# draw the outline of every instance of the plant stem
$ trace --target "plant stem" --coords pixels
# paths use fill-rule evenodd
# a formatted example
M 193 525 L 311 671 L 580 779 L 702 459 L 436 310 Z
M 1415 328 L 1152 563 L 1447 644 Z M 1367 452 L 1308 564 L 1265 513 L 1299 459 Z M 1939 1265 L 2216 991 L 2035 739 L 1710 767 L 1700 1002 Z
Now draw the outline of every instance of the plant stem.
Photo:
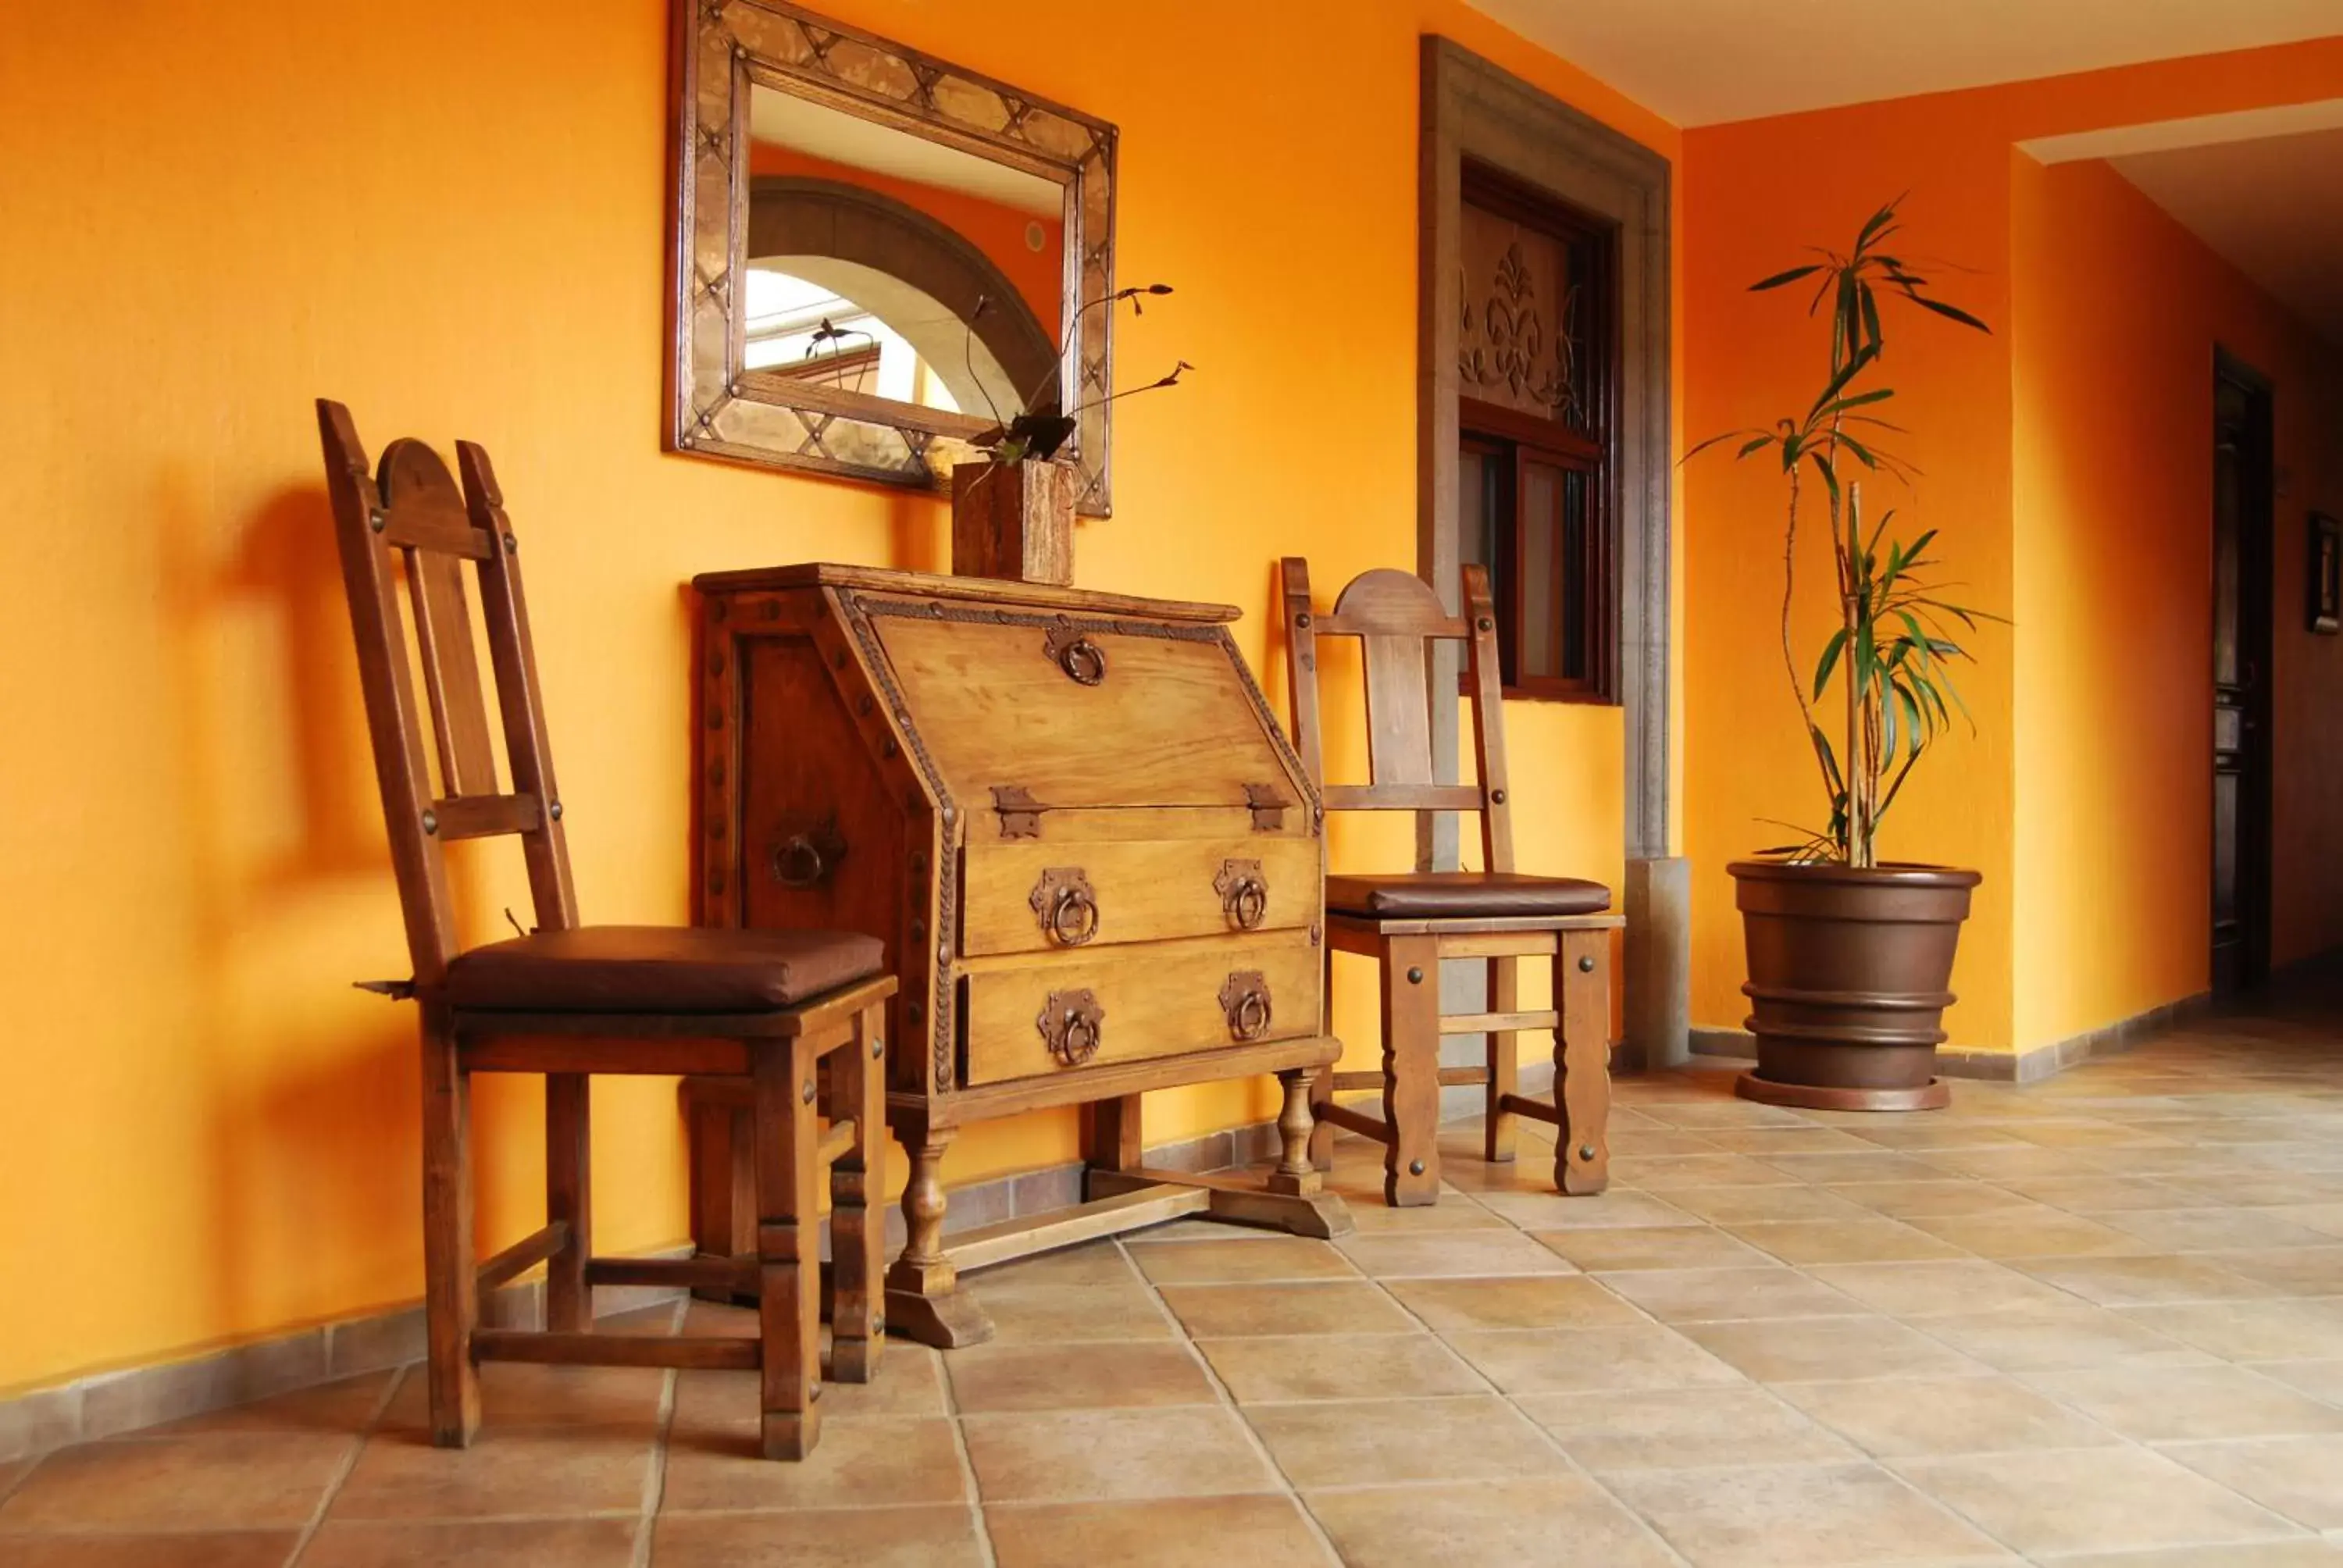
M 1794 464 L 1790 471 L 1790 496 L 1785 554 L 1785 589 L 1781 616 L 1781 645 L 1785 667 L 1793 694 L 1806 725 L 1810 742 L 1816 728 L 1812 706 L 1794 655 L 1792 613 L 1795 586 L 1795 556 L 1801 491 L 1799 470 Z M 1817 749 L 1815 759 L 1826 793 L 1832 789 L 1828 769 Z
M 1859 618 L 1858 582 L 1860 572 L 1860 482 L 1850 484 L 1845 510 L 1845 534 L 1842 539 L 1835 530 L 1835 544 L 1840 556 L 1843 618 L 1847 640 L 1841 665 L 1845 687 L 1846 763 L 1845 787 L 1847 795 L 1845 862 L 1852 867 L 1867 868 L 1874 863 L 1871 816 L 1873 790 L 1876 776 L 1875 734 L 1866 714 L 1856 655 Z

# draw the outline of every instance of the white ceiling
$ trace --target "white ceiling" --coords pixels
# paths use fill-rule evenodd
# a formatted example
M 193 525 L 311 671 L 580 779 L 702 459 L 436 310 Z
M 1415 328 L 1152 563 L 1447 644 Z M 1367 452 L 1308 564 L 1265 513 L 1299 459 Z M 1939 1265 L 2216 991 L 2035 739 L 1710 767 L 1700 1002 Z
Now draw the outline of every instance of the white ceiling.
M 1817 0 L 1469 0 L 1474 8 L 1576 65 L 1674 124 L 1690 126 L 2343 34 L 2343 0 L 1870 0 L 1868 4 L 1831 4 Z
M 2110 159 L 2116 169 L 2264 289 L 2302 316 L 2328 341 L 2343 347 L 2343 129 L 2326 129 L 2275 137 L 2135 154 Z
M 2329 340 L 2343 347 L 2343 97 L 2261 109 L 2137 125 L 2022 142 L 2019 148 L 2046 165 L 2101 158 L 2212 248 Z

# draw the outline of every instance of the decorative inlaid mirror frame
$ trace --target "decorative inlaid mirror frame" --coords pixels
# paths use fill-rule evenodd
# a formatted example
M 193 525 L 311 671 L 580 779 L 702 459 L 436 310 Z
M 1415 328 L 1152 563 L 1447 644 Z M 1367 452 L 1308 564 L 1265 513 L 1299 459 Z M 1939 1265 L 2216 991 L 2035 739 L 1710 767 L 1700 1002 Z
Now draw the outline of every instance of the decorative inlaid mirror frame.
M 746 367 L 746 276 L 750 206 L 750 88 L 759 85 L 1047 178 L 1064 186 L 1064 266 L 1057 394 L 1060 407 L 1081 410 L 1076 434 L 1061 454 L 1080 470 L 1079 512 L 1098 518 L 1111 514 L 1111 406 L 1113 309 L 1082 307 L 1112 294 L 1116 127 L 1102 121 L 778 0 L 676 0 L 671 104 L 672 222 L 669 301 L 673 349 L 668 368 L 668 450 L 950 492 L 951 465 L 980 457 L 969 442 L 994 426 L 992 418 L 908 403 Z

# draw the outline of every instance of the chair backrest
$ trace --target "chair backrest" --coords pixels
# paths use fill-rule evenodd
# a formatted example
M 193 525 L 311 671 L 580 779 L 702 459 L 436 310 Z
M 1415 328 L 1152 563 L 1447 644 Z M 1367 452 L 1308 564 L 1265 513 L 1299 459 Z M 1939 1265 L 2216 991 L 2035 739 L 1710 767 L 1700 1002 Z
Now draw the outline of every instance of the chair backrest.
M 1388 568 L 1363 572 L 1344 588 L 1328 615 L 1313 613 L 1306 559 L 1288 556 L 1282 562 L 1290 694 L 1301 756 L 1328 809 L 1453 810 L 1480 816 L 1485 869 L 1510 872 L 1513 860 L 1494 610 L 1485 568 L 1468 564 L 1461 568 L 1464 617 L 1450 617 L 1432 588 L 1417 576 Z M 1316 640 L 1324 636 L 1357 637 L 1362 644 L 1371 782 L 1363 785 L 1330 785 L 1324 776 Z M 1465 695 L 1473 714 L 1479 784 L 1439 784 L 1433 777 L 1430 698 L 1433 644 L 1445 638 L 1466 644 Z
M 518 547 L 488 455 L 477 444 L 458 443 L 461 491 L 436 451 L 417 439 L 395 440 L 372 472 L 347 407 L 320 398 L 319 426 L 369 730 L 417 987 L 436 988 L 459 948 L 446 872 L 444 846 L 451 840 L 510 833 L 521 835 L 538 929 L 567 929 L 577 924 L 574 895 L 517 560 Z M 513 785 L 500 793 L 465 578 L 467 560 L 476 572 Z M 402 565 L 435 745 L 427 755 L 398 597 Z

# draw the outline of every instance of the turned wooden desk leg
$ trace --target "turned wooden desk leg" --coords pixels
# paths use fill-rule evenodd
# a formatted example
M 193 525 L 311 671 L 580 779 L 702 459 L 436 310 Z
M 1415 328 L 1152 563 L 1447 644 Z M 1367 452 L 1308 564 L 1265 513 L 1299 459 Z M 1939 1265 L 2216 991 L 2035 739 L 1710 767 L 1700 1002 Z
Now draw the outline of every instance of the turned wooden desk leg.
M 1596 930 L 1566 932 L 1556 958 L 1554 984 L 1561 1020 L 1556 1031 L 1554 1101 L 1560 1112 L 1555 1171 L 1556 1188 L 1568 1195 L 1601 1193 L 1608 1185 L 1607 1122 L 1611 1094 L 1609 1076 L 1609 931 Z
M 1266 1182 L 1267 1191 L 1298 1197 L 1321 1192 L 1323 1180 L 1312 1157 L 1316 1125 L 1311 1111 L 1311 1100 L 1318 1074 L 1316 1069 L 1298 1068 L 1279 1072 L 1283 1099 L 1277 1125 L 1281 1140 L 1281 1158 Z
M 1383 1114 L 1393 1134 L 1385 1147 L 1385 1201 L 1392 1207 L 1428 1206 L 1436 1203 L 1440 1180 L 1437 1141 L 1440 1107 L 1438 1060 L 1440 1043 L 1439 959 L 1434 938 L 1391 938 L 1386 944 L 1383 965 Z
M 956 1269 L 941 1249 L 947 1200 L 940 1172 L 944 1154 L 958 1129 L 932 1127 L 923 1114 L 906 1113 L 893 1127 L 910 1159 L 910 1173 L 901 1201 L 908 1238 L 902 1253 L 887 1271 L 885 1316 L 891 1329 L 915 1341 L 946 1350 L 982 1342 L 992 1338 L 993 1327 L 973 1298 L 959 1287 Z
M 1333 1103 L 1333 1077 L 1337 1064 L 1329 1063 L 1314 1070 L 1309 1101 L 1314 1122 L 1307 1148 L 1312 1167 L 1322 1173 L 1332 1171 L 1334 1126 L 1317 1112 L 1319 1107 Z M 1333 947 L 1330 941 L 1325 946 L 1322 970 L 1322 1025 L 1330 1029 L 1333 992 Z

